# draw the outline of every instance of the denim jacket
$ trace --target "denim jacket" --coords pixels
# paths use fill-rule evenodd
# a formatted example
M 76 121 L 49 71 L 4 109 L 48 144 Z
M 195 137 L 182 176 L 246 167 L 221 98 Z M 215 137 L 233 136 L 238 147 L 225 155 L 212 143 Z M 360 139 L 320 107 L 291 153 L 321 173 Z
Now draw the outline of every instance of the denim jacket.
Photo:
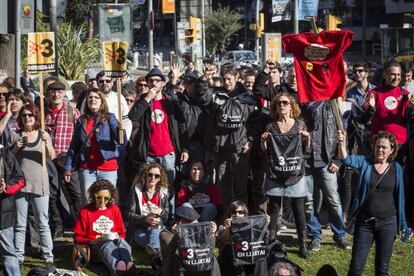
M 100 150 L 102 156 L 104 160 L 109 160 L 117 158 L 119 155 L 117 144 L 119 140 L 118 121 L 113 113 L 109 113 L 108 120 L 104 122 L 100 121 L 100 117 L 98 117 L 94 127 L 95 134 Z M 85 144 L 87 139 L 88 134 L 86 131 L 86 127 L 84 118 L 83 116 L 79 118 L 76 124 L 69 149 L 67 153 L 65 165 L 65 171 L 72 171 L 73 167 L 76 158 L 79 158 L 79 162 L 87 162 L 89 147 Z M 127 142 L 125 131 L 124 132 L 124 143 Z

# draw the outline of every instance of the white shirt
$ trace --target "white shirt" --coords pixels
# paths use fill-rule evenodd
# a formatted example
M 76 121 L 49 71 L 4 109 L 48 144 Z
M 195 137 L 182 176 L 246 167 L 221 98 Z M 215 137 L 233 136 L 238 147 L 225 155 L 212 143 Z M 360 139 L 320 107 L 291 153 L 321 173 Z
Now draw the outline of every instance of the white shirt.
M 124 97 L 122 95 L 121 97 L 121 101 L 122 119 L 128 140 L 130 138 L 132 131 L 132 123 L 128 117 L 129 109 L 126 101 Z M 113 113 L 118 121 L 120 120 L 118 114 L 118 97 L 116 92 L 112 91 L 107 94 L 106 95 L 106 99 L 108 107 L 108 112 Z M 81 114 L 84 114 L 84 109 L 86 98 L 81 105 L 81 111 L 80 109 Z

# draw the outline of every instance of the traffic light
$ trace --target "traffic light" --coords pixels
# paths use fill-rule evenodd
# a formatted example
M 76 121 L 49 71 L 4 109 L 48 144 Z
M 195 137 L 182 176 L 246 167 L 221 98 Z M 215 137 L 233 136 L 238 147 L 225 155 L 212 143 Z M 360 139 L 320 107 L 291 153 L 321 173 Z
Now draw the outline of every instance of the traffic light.
M 197 17 L 191 16 L 190 15 L 189 21 L 189 25 L 190 29 L 194 29 L 194 33 L 193 37 L 195 41 L 201 39 L 201 19 Z
M 185 35 L 184 39 L 186 44 L 192 44 L 194 41 L 194 37 L 195 39 L 194 35 L 195 31 L 193 28 L 187 28 L 189 29 L 185 29 Z
M 256 26 L 256 37 L 261 37 L 261 34 L 264 30 L 264 13 L 259 13 L 259 19 L 258 26 Z
M 326 30 L 340 30 L 340 28 L 338 28 L 338 25 L 342 24 L 342 21 L 337 17 L 333 15 L 329 14 L 328 14 L 326 18 Z

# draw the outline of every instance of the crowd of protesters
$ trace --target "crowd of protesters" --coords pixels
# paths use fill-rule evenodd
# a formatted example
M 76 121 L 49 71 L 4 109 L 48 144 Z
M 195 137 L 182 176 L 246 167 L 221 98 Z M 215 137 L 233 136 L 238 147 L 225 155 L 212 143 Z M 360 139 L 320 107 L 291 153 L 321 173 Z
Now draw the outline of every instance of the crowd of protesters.
M 376 243 L 375 271 L 377 275 L 388 275 L 395 237 L 405 234 L 414 221 L 414 207 L 411 199 L 413 195 L 411 170 L 414 159 L 413 121 L 414 117 L 414 65 L 410 62 L 389 62 L 374 73 L 367 63 L 343 64 L 348 70 L 346 90 L 338 100 L 299 103 L 295 67 L 283 69 L 279 63 L 269 59 L 258 73 L 250 69 L 238 69 L 232 64 L 217 65 L 205 63 L 203 73 L 196 71 L 192 61 L 185 70 L 173 64 L 167 78 L 157 66 L 134 81 L 128 80 L 123 83 L 122 100 L 118 101 L 113 85 L 114 80 L 103 71 L 73 85 L 71 96 L 65 94 L 69 87 L 52 75 L 44 80 L 45 98 L 41 99 L 27 71 L 22 78 L 22 89 L 15 88 L 13 79 L 9 78 L 0 85 L 0 248 L 2 268 L 8 275 L 20 275 L 20 266 L 28 254 L 38 253 L 48 266 L 54 266 L 53 243 L 64 235 L 64 227 L 73 227 L 75 247 L 74 263 L 77 270 L 93 259 L 105 263 L 112 275 L 135 274 L 133 250 L 143 250 L 164 275 L 177 275 L 180 268 L 177 259 L 177 224 L 209 222 L 219 248 L 219 255 L 211 275 L 249 275 L 280 275 L 285 270 L 294 276 L 296 272 L 289 263 L 260 262 L 253 265 L 234 266 L 231 246 L 232 218 L 265 213 L 268 225 L 269 241 L 276 241 L 283 225 L 281 218 L 287 204 L 293 213 L 298 239 L 299 255 L 303 258 L 320 249 L 322 240 L 321 204 L 326 209 L 335 244 L 343 250 L 353 250 L 348 275 L 362 275 L 372 243 Z M 274 147 L 272 138 L 283 135 L 297 135 L 304 167 L 293 176 L 274 171 L 269 153 Z M 351 228 L 354 236 L 352 246 L 345 235 Z M 45 103 L 44 123 L 39 110 L 40 101 Z M 338 106 L 342 121 L 335 120 L 335 110 Z M 68 209 L 63 208 L 62 198 L 68 201 Z M 47 159 L 44 168 L 42 155 Z

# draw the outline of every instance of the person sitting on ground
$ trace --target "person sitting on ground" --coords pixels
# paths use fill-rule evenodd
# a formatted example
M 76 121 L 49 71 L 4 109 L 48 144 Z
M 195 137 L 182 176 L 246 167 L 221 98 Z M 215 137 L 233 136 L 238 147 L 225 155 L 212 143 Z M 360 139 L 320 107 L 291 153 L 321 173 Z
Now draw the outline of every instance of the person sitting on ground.
M 221 195 L 218 186 L 212 183 L 210 175 L 205 175 L 204 164 L 200 161 L 193 161 L 189 167 L 189 179 L 182 182 L 177 194 L 176 201 L 176 205 L 180 206 L 186 203 L 190 204 L 200 215 L 198 222 L 208 221 L 212 221 L 221 216 L 222 210 L 222 204 Z
M 130 194 L 128 206 L 128 240 L 145 249 L 147 254 L 154 258 L 158 256 L 160 245 L 159 237 L 160 233 L 167 221 L 169 213 L 169 205 L 168 178 L 165 171 L 159 163 L 151 162 L 143 167 L 133 183 Z
M 185 203 L 181 206 L 177 207 L 175 214 L 175 224 L 172 226 L 171 231 L 165 229 L 161 232 L 160 237 L 161 247 L 162 263 L 163 261 L 161 275 L 166 276 L 176 276 L 180 275 L 180 263 L 179 258 L 177 253 L 178 245 L 177 243 L 178 239 L 178 235 L 176 230 L 178 225 L 183 224 L 188 224 L 197 223 L 200 216 L 188 203 Z M 219 276 L 221 275 L 217 260 L 214 256 L 214 262 L 213 269 L 209 271 L 199 271 L 189 272 L 187 271 L 183 274 L 186 276 Z M 211 222 L 211 233 L 215 233 L 217 229 L 217 225 L 213 222 Z
M 262 261 L 255 264 L 249 265 L 245 265 L 235 266 L 233 263 L 232 240 L 231 239 L 231 225 L 232 219 L 242 217 L 247 217 L 249 214 L 247 206 L 241 201 L 238 200 L 233 202 L 229 205 L 228 212 L 228 217 L 224 220 L 224 224 L 220 228 L 218 232 L 217 239 L 217 245 L 219 248 L 220 253 L 219 256 L 219 263 L 221 271 L 223 275 L 244 275 L 259 276 L 268 275 L 267 264 L 266 259 Z M 267 225 L 270 221 L 270 218 L 267 214 L 266 217 Z
M 270 268 L 269 272 L 269 276 L 296 276 L 298 275 L 296 271 L 296 270 L 291 263 L 282 261 L 276 263 Z
M 75 245 L 80 246 L 84 245 L 89 246 L 91 254 L 91 259 L 95 260 L 102 261 L 111 272 L 111 275 L 118 275 L 122 270 L 122 273 L 128 272 L 133 275 L 135 268 L 131 256 L 131 246 L 125 241 L 126 233 L 120 210 L 116 203 L 118 200 L 118 194 L 116 188 L 109 180 L 103 179 L 99 179 L 90 186 L 88 192 L 89 200 L 89 204 L 83 207 L 73 229 Z

